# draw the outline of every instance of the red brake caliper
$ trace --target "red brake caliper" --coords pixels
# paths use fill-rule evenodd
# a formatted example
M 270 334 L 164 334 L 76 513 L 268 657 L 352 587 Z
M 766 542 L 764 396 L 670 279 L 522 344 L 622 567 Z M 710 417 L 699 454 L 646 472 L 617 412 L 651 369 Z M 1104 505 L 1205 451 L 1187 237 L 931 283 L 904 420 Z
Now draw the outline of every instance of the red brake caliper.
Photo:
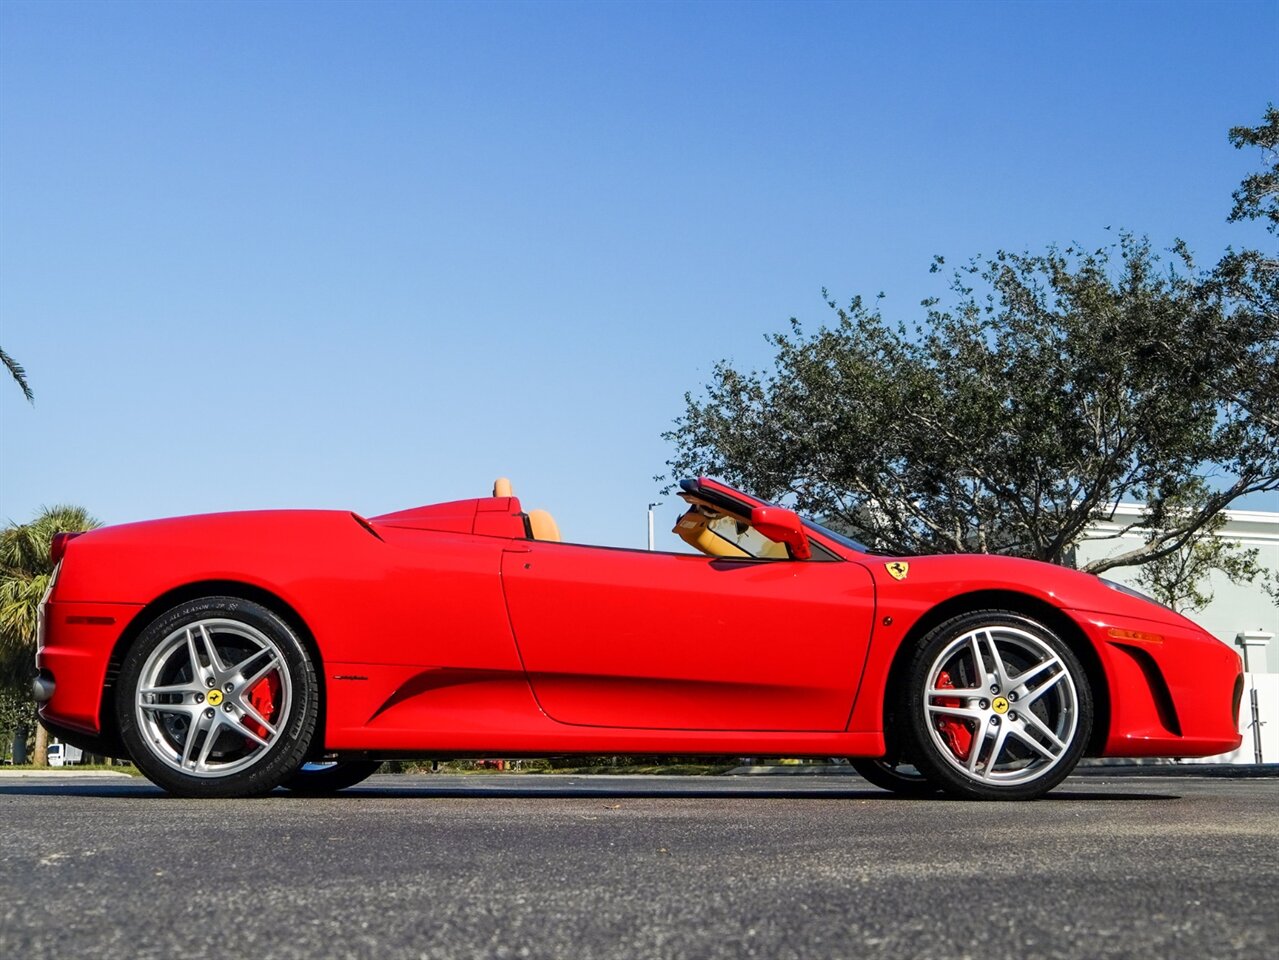
M 964 721 L 956 718 L 949 718 L 938 721 L 938 729 L 942 737 L 955 755 L 961 759 L 966 759 L 972 745 L 972 732 Z M 954 689 L 954 684 L 948 672 L 943 670 L 938 675 L 936 687 L 940 689 Z M 940 698 L 937 702 L 939 706 L 958 707 L 962 705 L 961 698 Z
M 280 689 L 280 681 L 277 673 L 273 672 L 259 681 L 248 691 L 248 701 L 259 714 L 268 722 L 273 719 Z M 267 738 L 267 729 L 251 718 L 245 718 L 245 726 L 260 737 Z M 248 746 L 257 746 L 256 741 L 246 739 Z

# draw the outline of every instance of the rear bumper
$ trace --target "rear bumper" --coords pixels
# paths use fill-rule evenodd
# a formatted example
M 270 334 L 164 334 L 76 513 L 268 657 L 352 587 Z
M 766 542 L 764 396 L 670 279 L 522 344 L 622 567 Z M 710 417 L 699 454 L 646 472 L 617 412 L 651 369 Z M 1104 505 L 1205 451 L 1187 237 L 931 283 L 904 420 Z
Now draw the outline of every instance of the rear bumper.
M 1080 611 L 1066 611 L 1090 638 L 1101 659 L 1107 682 L 1109 729 L 1100 755 L 1114 757 L 1198 757 L 1215 755 L 1235 750 L 1243 740 L 1238 730 L 1239 695 L 1242 688 L 1242 663 L 1237 653 L 1217 639 L 1195 626 Z
M 50 602 L 45 609 L 41 640 L 36 652 L 36 665 L 41 677 L 53 683 L 53 696 L 38 707 L 41 720 L 51 729 L 69 730 L 93 737 L 102 733 L 101 714 L 107 670 L 112 651 L 125 628 L 141 609 L 142 605 L 68 602 Z

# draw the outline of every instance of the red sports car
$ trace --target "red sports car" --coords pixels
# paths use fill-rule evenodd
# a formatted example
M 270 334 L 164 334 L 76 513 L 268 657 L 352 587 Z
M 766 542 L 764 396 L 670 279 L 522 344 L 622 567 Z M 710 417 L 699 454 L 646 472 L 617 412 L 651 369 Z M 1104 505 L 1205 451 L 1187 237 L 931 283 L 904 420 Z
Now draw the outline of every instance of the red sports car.
M 280 786 L 321 793 L 358 782 L 386 758 L 592 754 L 645 754 L 849 757 L 868 779 L 899 792 L 981 798 L 1033 798 L 1056 786 L 1084 755 L 1188 757 L 1222 753 L 1239 746 L 1240 660 L 1231 649 L 1173 611 L 1090 575 L 1032 561 L 984 555 L 877 557 L 842 535 L 705 477 L 681 484 L 687 507 L 673 531 L 699 553 L 654 552 L 566 543 L 546 511 L 525 511 L 502 479 L 491 496 L 416 508 L 371 519 L 340 511 L 248 512 L 151 521 L 58 536 L 52 544 L 56 570 L 42 608 L 35 690 L 43 722 L 62 739 L 96 753 L 129 756 L 150 779 L 175 794 L 206 797 L 256 795 Z

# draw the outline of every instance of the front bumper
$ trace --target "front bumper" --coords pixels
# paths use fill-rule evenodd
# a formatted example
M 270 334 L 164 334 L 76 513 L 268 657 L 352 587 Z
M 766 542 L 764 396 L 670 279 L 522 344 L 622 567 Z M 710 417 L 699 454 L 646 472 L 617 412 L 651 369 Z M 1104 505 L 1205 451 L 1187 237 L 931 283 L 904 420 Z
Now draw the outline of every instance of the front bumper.
M 1066 611 L 1089 637 L 1100 658 L 1106 676 L 1110 726 L 1100 755 L 1114 757 L 1197 757 L 1217 755 L 1235 750 L 1243 740 L 1238 729 L 1239 696 L 1242 689 L 1242 664 L 1238 655 L 1228 646 L 1189 622 L 1182 624 L 1082 611 Z

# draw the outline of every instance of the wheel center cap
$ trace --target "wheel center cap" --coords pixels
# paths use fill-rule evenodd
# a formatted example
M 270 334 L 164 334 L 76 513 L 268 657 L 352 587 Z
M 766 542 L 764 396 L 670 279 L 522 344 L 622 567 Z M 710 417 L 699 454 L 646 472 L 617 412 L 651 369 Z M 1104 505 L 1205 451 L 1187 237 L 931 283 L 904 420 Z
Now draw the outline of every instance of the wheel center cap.
M 991 705 L 994 712 L 1001 715 L 1007 713 L 1009 706 L 1009 701 L 1003 696 L 994 698 Z
M 224 698 L 222 692 L 216 689 L 211 689 L 208 693 L 206 698 L 209 705 L 214 706 L 221 704 Z

